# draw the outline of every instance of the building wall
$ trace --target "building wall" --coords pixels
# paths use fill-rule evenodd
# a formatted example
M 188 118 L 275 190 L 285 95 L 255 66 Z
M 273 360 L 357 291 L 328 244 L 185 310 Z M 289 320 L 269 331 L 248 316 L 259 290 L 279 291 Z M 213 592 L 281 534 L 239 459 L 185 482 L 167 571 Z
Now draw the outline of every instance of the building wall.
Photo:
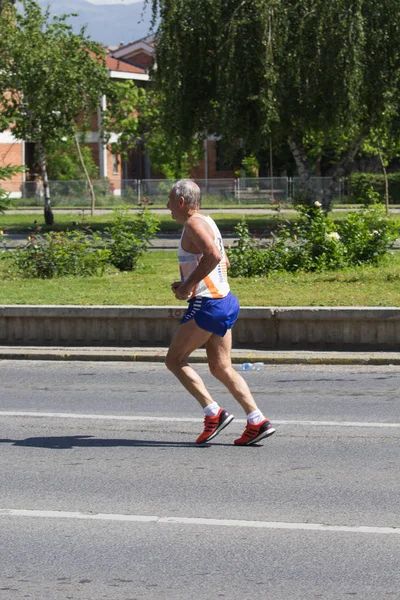
M 9 165 L 14 166 L 22 166 L 24 163 L 23 143 L 18 141 L 14 141 L 9 131 L 4 133 L 0 133 L 0 166 L 5 166 Z M 0 181 L 0 186 L 5 190 L 14 196 L 18 196 L 21 192 L 21 182 L 24 177 L 22 173 L 16 173 L 10 180 Z
M 138 51 L 124 57 L 124 60 L 130 62 L 134 63 L 134 64 L 147 69 L 152 65 L 153 61 L 153 57 L 144 51 Z

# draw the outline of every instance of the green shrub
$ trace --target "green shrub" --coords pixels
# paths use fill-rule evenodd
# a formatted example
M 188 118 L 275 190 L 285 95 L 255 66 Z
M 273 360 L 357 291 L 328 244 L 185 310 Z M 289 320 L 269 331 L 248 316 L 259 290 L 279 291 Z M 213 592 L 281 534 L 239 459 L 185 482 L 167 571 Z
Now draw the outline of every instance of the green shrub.
M 238 239 L 233 248 L 228 249 L 228 253 L 230 264 L 229 274 L 233 277 L 249 277 L 264 274 L 264 255 L 259 249 L 257 240 L 249 233 L 247 224 L 244 220 L 234 228 L 235 234 Z
M 385 195 L 385 179 L 383 174 L 375 173 L 364 173 L 354 172 L 348 177 L 349 193 L 349 201 L 352 203 L 356 203 L 361 204 L 365 203 L 365 197 L 367 190 L 372 188 L 378 195 L 383 202 Z M 400 173 L 388 173 L 389 193 L 389 199 L 392 204 L 400 204 Z
M 300 216 L 294 225 L 293 241 L 291 244 L 289 254 L 289 271 L 303 270 L 309 272 L 316 272 L 330 270 L 334 270 L 342 267 L 345 262 L 345 250 L 339 240 L 339 234 L 335 230 L 336 226 L 325 214 L 321 209 L 319 202 L 312 206 L 297 206 Z
M 56 277 L 71 276 L 103 275 L 110 256 L 110 251 L 105 247 L 101 237 L 96 234 L 89 236 L 82 232 L 76 231 L 65 232 L 49 233 L 42 236 L 28 237 L 26 244 L 14 250 L 11 254 L 12 263 L 18 274 L 23 277 L 48 279 Z
M 299 271 L 308 272 L 316 272 L 336 270 L 349 266 L 368 264 L 376 265 L 382 263 L 398 234 L 397 228 L 392 220 L 385 216 L 383 207 L 378 205 L 366 206 L 359 211 L 353 211 L 338 225 L 328 218 L 321 209 L 320 205 L 317 201 L 314 206 L 298 206 L 300 216 L 291 227 L 281 222 L 271 242 L 267 245 L 254 239 L 249 233 L 248 228 L 245 222 L 240 223 L 234 230 L 238 239 L 234 247 L 228 250 L 228 256 L 231 263 L 230 276 L 235 277 L 268 276 L 273 273 L 283 271 L 294 273 Z
M 4 213 L 4 211 L 8 209 L 10 205 L 10 198 L 9 193 L 8 193 L 0 187 L 0 213 Z
M 127 207 L 123 206 L 114 210 L 114 222 L 112 226 L 106 230 L 110 237 L 110 262 L 117 268 L 122 271 L 131 271 L 135 269 L 138 259 L 148 250 L 151 240 L 159 229 L 159 220 L 157 216 L 146 208 L 143 209 L 132 218 L 128 213 Z
M 7 180 L 11 179 L 13 175 L 22 171 L 23 167 L 7 165 L 8 166 L 0 166 L 0 180 Z M 9 208 L 10 204 L 10 194 L 0 186 L 0 213 L 2 213 Z
M 394 222 L 386 217 L 385 211 L 384 207 L 375 204 L 356 211 L 350 212 L 346 219 L 338 226 L 342 243 L 346 247 L 347 261 L 349 265 L 373 264 L 377 266 L 387 254 L 389 249 L 393 244 L 398 234 L 397 228 Z

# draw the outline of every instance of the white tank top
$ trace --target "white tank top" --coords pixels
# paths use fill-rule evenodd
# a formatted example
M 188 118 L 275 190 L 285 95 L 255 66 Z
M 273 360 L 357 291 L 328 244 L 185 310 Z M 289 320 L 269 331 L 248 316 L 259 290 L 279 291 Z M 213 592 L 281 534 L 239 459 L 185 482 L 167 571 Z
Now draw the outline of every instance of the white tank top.
M 221 260 L 211 273 L 193 287 L 191 298 L 195 297 L 218 298 L 223 298 L 229 293 L 230 287 L 227 278 L 227 266 L 226 257 L 221 234 L 217 226 L 211 217 L 198 214 L 195 217 L 200 217 L 206 221 L 212 229 L 214 236 L 214 242 L 221 254 Z M 178 250 L 178 256 L 182 283 L 184 283 L 189 276 L 195 269 L 199 263 L 203 255 L 186 252 L 182 247 L 182 241 L 185 229 L 183 230 Z

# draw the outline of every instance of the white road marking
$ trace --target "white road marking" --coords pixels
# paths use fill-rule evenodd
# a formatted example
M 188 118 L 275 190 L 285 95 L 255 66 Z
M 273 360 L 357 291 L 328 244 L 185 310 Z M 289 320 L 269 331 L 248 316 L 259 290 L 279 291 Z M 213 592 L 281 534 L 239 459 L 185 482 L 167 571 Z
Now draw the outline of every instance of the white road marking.
M 392 527 L 329 525 L 317 523 L 277 522 L 237 520 L 179 517 L 166 517 L 125 514 L 114 514 L 56 511 L 13 509 L 0 509 L 0 517 L 19 517 L 61 519 L 92 520 L 144 523 L 169 524 L 215 526 L 234 527 L 260 529 L 272 529 L 341 532 L 375 534 L 400 534 L 400 528 Z
M 199 423 L 203 422 L 203 418 L 177 417 L 160 417 L 148 415 L 141 416 L 133 415 L 111 415 L 76 413 L 66 413 L 22 411 L 0 411 L 0 417 L 15 417 L 77 419 L 100 420 L 134 421 L 143 422 L 149 421 L 156 422 L 160 422 Z M 368 427 L 379 428 L 400 428 L 400 423 L 372 422 L 360 422 L 305 420 L 277 420 L 273 419 L 273 424 L 280 425 L 313 426 L 344 427 L 353 427 L 364 428 Z M 234 423 L 244 424 L 246 419 L 235 418 Z

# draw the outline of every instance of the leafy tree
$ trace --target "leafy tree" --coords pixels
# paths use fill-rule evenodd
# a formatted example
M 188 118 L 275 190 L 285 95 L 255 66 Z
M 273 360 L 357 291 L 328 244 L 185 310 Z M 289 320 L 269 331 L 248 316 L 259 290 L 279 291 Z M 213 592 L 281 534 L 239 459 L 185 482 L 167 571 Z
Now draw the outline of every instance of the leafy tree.
M 51 147 L 47 154 L 47 167 L 49 179 L 56 181 L 71 181 L 84 179 L 85 175 L 83 171 L 81 162 L 77 150 L 75 141 L 68 138 L 61 141 L 55 147 Z M 90 178 L 95 180 L 98 176 L 98 168 L 94 160 L 91 149 L 87 146 L 81 145 L 82 156 Z
M 126 158 L 130 150 L 136 146 L 143 134 L 143 127 L 141 119 L 146 108 L 147 101 L 146 90 L 134 84 L 132 81 L 122 82 L 112 82 L 112 93 L 108 96 L 107 108 L 104 119 L 105 139 L 109 142 L 111 130 L 117 137 L 117 141 L 113 142 L 112 147 L 113 152 Z
M 16 0 L 0 0 L 0 16 L 7 3 L 14 4 L 15 4 Z
M 337 180 L 347 173 L 357 152 L 372 128 L 382 127 L 389 109 L 392 114 L 399 114 L 400 38 L 400 16 L 398 0 L 353 0 L 236 0 L 189 0 L 174 2 L 167 0 L 146 0 L 152 6 L 154 18 L 159 13 L 160 23 L 156 49 L 156 66 L 153 75 L 158 88 L 164 90 L 163 123 L 170 139 L 178 137 L 185 143 L 196 133 L 206 129 L 222 134 L 228 139 L 241 138 L 246 147 L 254 153 L 272 138 L 274 147 L 287 143 L 291 151 L 306 192 L 311 195 L 312 158 L 326 152 L 331 158 L 331 182 L 325 196 L 325 206 L 329 205 Z
M 105 124 L 106 131 L 111 131 L 119 137 L 112 145 L 113 152 L 124 157 L 142 141 L 149 156 L 153 168 L 168 178 L 180 178 L 188 175 L 191 168 L 198 163 L 202 155 L 202 148 L 201 139 L 193 135 L 185 149 L 179 138 L 173 139 L 167 139 L 161 118 L 162 94 L 154 90 L 141 88 L 131 82 L 114 82 L 112 92 L 109 96 Z
M 396 111 L 397 107 L 392 104 L 385 112 L 381 121 L 380 126 L 371 128 L 367 139 L 363 142 L 362 149 L 363 153 L 368 156 L 375 156 L 379 158 L 380 163 L 384 177 L 385 183 L 385 192 L 386 214 L 389 215 L 389 180 L 387 170 L 388 165 L 391 161 L 400 155 L 400 141 L 398 135 L 400 115 Z
M 45 203 L 44 212 L 46 223 L 53 224 L 46 162 L 48 150 L 65 137 L 75 136 L 77 118 L 83 112 L 97 110 L 100 96 L 109 89 L 110 83 L 104 60 L 104 51 L 99 44 L 88 39 L 83 28 L 79 34 L 73 34 L 71 26 L 67 23 L 68 15 L 50 18 L 49 9 L 43 12 L 35 0 L 22 0 L 23 12 L 18 12 L 9 4 L 3 11 L 0 21 L 0 52 L 2 56 L 2 65 L 0 73 L 0 92 L 3 98 L 3 114 L 10 124 L 10 129 L 17 138 L 36 143 L 38 152 L 44 188 Z

